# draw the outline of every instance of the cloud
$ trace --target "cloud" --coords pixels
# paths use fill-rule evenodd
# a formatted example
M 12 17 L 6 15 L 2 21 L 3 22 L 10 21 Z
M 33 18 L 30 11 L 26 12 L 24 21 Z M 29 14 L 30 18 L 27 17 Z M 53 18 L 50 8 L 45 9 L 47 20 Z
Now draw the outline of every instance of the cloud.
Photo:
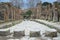
M 58 0 L 54 0 L 56 1 Z

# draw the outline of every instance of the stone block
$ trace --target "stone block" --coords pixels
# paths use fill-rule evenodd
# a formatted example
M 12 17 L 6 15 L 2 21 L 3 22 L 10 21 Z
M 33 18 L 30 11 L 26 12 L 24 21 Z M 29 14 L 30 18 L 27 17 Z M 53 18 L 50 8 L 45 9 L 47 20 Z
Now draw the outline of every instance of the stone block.
M 6 31 L 0 31 L 0 36 L 8 36 L 10 34 L 10 30 Z
M 31 31 L 30 32 L 30 37 L 40 37 L 40 31 L 35 32 Z
M 12 36 L 17 37 L 21 37 L 25 36 L 25 32 L 23 31 L 14 31 L 14 35 Z
M 49 31 L 51 32 L 48 31 L 46 33 L 45 31 L 45 36 L 48 37 L 57 37 L 57 31 L 52 31 L 54 32 Z

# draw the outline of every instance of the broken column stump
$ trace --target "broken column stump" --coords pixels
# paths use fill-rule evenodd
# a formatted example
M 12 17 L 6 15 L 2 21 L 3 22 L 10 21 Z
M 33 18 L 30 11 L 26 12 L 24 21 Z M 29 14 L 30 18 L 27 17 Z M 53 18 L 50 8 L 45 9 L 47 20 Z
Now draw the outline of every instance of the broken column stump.
M 14 35 L 12 36 L 17 37 L 21 37 L 25 36 L 25 32 L 23 31 L 14 31 Z
M 51 30 L 53 29 L 46 31 L 45 34 L 46 37 L 57 37 L 57 31 L 55 30 Z
M 40 31 L 34 32 L 35 31 L 30 31 L 30 37 L 40 37 Z
M 0 31 L 0 36 L 6 36 L 10 35 L 10 30 L 6 30 L 8 31 Z

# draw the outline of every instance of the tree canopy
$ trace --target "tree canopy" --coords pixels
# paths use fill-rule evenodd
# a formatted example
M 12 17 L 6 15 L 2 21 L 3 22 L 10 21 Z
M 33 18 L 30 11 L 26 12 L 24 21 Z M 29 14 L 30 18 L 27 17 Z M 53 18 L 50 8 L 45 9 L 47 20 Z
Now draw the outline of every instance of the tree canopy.
M 41 6 L 45 6 L 50 5 L 50 7 L 52 7 L 52 3 L 46 2 L 45 2 L 41 4 L 43 5 Z
M 31 17 L 32 12 L 33 11 L 29 10 L 23 14 L 24 19 L 25 18 L 27 18 Z

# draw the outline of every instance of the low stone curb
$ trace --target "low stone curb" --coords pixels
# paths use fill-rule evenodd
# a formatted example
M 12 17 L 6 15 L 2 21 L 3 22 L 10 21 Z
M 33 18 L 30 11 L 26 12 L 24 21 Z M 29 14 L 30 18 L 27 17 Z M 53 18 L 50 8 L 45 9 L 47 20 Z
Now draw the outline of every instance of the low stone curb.
M 20 23 L 22 21 L 13 21 L 15 22 L 11 22 L 10 24 L 7 24 L 1 27 L 0 28 L 1 29 L 9 28 L 15 25 Z

